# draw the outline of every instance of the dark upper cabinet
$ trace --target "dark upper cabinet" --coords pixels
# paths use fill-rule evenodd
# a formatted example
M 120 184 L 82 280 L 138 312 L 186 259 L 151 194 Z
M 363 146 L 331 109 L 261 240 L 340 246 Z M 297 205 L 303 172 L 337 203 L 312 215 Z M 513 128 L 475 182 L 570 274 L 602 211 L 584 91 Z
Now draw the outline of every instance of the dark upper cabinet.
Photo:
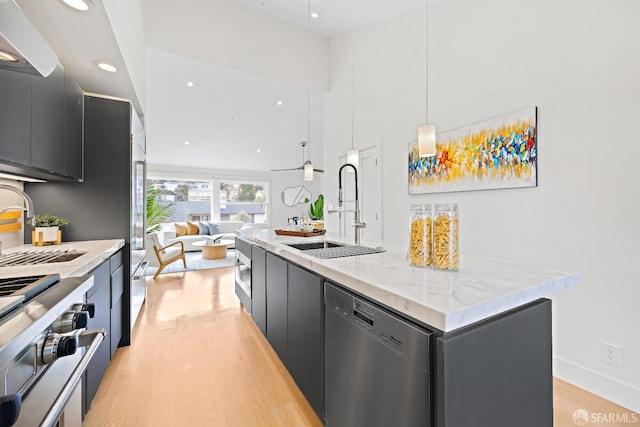
M 0 70 L 0 149 L 0 170 L 47 180 L 71 179 L 78 180 L 83 177 L 83 91 L 59 64 L 49 77 L 35 76 L 8 70 Z
M 83 92 L 79 85 L 75 82 L 67 72 L 65 72 L 65 98 L 64 147 L 64 160 L 63 175 L 77 179 L 81 179 L 83 176 Z
M 31 98 L 31 75 L 0 69 L 0 160 L 23 165 L 27 165 L 30 160 L 30 120 Z
M 64 166 L 64 135 L 65 113 L 65 71 L 59 64 L 47 78 L 36 76 L 32 77 L 31 104 L 31 144 L 30 148 L 31 156 L 30 166 L 53 173 L 62 173 Z

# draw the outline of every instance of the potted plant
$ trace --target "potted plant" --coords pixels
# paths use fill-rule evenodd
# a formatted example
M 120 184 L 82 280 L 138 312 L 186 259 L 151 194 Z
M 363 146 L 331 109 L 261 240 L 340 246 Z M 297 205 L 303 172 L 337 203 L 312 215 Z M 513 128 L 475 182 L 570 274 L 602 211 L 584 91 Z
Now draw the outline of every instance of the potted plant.
M 51 242 L 58 241 L 59 227 L 66 225 L 70 222 L 67 219 L 50 214 L 43 214 L 41 215 L 36 215 L 35 238 L 33 239 L 40 243 L 43 242 Z
M 309 214 L 310 218 L 313 222 L 312 224 L 314 228 L 319 230 L 324 229 L 323 215 L 324 199 L 323 195 L 319 194 L 315 202 L 311 202 L 309 208 Z

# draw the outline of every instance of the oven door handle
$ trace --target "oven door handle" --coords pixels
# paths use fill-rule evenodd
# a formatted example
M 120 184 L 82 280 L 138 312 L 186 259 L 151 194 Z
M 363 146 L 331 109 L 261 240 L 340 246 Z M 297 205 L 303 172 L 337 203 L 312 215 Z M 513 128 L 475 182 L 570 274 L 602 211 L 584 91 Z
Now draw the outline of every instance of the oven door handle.
M 103 328 L 81 332 L 78 336 L 78 340 L 79 346 L 88 346 L 85 353 L 74 370 L 70 378 L 64 386 L 51 407 L 42 421 L 41 426 L 52 426 L 59 417 L 75 388 L 82 378 L 82 376 L 96 351 L 106 336 L 106 332 Z
M 238 250 L 236 250 L 236 260 L 237 260 L 236 264 L 241 263 L 245 265 L 249 268 L 251 268 L 251 259 L 244 254 L 242 253 Z

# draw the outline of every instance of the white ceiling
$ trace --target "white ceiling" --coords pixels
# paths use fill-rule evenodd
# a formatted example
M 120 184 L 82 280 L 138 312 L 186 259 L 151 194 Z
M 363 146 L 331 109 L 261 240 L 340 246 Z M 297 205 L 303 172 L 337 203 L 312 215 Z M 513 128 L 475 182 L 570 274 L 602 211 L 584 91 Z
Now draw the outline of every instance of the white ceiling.
M 316 90 L 310 90 L 310 119 L 307 127 L 307 88 L 296 82 L 276 78 L 269 58 L 261 58 L 265 73 L 255 69 L 239 69 L 229 55 L 242 54 L 243 49 L 235 49 L 231 40 L 222 40 L 214 25 L 200 26 L 192 31 L 186 26 L 166 24 L 173 22 L 202 22 L 202 15 L 227 11 L 233 12 L 228 19 L 236 20 L 244 13 L 250 23 L 259 18 L 262 26 L 272 25 L 282 34 L 292 31 L 311 33 L 326 38 L 351 29 L 381 22 L 424 7 L 426 0 L 311 0 L 311 9 L 321 16 L 308 22 L 306 1 L 278 0 L 184 0 L 178 3 L 173 1 L 144 0 L 146 52 L 146 105 L 144 117 L 148 140 L 148 161 L 153 164 L 219 169 L 264 170 L 299 166 L 303 162 L 299 142 L 310 137 L 310 157 L 316 166 L 322 167 L 322 114 L 324 94 Z M 138 111 L 143 109 L 137 99 L 130 78 L 124 73 L 108 74 L 97 70 L 95 60 L 107 59 L 123 71 L 126 67 L 101 0 L 92 0 L 89 12 L 81 13 L 70 9 L 59 0 L 16 0 L 56 51 L 61 61 L 85 91 L 132 99 Z M 213 41 L 224 44 L 227 60 L 217 62 L 215 56 L 195 53 L 211 52 Z M 187 87 L 186 81 L 194 81 L 194 88 Z M 147 33 L 155 24 L 155 35 Z M 280 108 L 275 104 L 278 100 L 285 102 Z M 166 42 L 156 36 L 164 34 Z M 171 44 L 170 39 L 182 41 Z

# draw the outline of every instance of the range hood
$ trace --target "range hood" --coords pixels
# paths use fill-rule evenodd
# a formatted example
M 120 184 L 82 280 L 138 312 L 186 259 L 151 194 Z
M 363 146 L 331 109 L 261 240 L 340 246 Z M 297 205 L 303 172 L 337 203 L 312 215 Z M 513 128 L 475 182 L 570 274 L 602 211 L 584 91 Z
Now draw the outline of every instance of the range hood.
M 0 0 L 0 68 L 47 77 L 53 71 L 57 63 L 57 56 L 42 35 L 40 34 L 14 0 Z

